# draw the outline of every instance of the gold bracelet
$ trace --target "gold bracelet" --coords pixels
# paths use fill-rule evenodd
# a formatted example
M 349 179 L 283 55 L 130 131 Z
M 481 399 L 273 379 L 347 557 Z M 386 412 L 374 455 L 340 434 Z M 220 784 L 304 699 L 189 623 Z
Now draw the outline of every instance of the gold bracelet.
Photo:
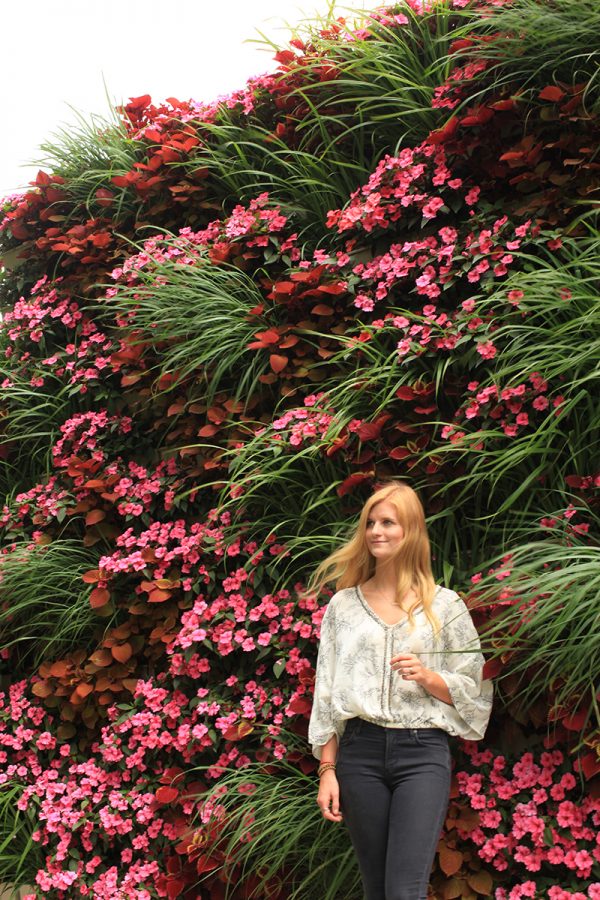
M 317 774 L 318 774 L 319 779 L 325 771 L 332 770 L 336 770 L 336 764 L 329 762 L 327 763 L 322 763 L 318 768 Z

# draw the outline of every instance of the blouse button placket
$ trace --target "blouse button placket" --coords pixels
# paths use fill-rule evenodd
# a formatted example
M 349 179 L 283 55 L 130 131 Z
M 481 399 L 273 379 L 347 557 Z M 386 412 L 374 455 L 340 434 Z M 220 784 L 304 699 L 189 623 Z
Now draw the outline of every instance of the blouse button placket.
M 391 648 L 393 644 L 391 628 L 385 628 L 384 663 L 382 677 L 381 706 L 383 715 L 386 719 L 391 720 L 390 696 L 391 684 L 391 678 L 392 670 L 389 664 L 391 657 Z

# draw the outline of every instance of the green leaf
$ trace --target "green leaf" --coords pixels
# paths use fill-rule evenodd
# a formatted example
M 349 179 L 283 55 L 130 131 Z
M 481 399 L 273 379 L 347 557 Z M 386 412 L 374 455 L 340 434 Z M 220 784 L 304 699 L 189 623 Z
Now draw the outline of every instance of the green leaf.
M 276 678 L 279 679 L 285 668 L 286 663 L 286 659 L 281 659 L 276 661 L 273 665 L 273 672 Z

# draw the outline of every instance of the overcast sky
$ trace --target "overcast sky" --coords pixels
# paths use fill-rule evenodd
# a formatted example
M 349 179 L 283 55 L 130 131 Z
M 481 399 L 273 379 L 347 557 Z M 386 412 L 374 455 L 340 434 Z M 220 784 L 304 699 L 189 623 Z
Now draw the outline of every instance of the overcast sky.
M 257 30 L 282 43 L 290 32 L 284 23 L 293 24 L 328 9 L 328 0 L 100 0 L 4 0 L 2 7 L 2 47 L 0 51 L 0 114 L 2 121 L 0 148 L 0 198 L 24 186 L 36 176 L 39 166 L 32 162 L 41 157 L 40 144 L 77 119 L 73 108 L 86 116 L 92 113 L 107 115 L 110 103 L 126 102 L 128 98 L 148 93 L 156 103 L 168 97 L 208 101 L 243 86 L 247 78 L 274 69 L 273 52 L 246 41 L 259 38 Z M 335 8 L 341 14 L 352 9 L 372 8 L 383 3 L 366 0 L 342 0 Z

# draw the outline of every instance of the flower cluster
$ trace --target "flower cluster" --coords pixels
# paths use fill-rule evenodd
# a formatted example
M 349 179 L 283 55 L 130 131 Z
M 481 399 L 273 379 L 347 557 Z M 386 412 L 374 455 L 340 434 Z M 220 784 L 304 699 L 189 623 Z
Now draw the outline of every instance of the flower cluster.
M 600 801 L 582 793 L 581 783 L 564 753 L 559 748 L 549 749 L 538 754 L 528 751 L 511 764 L 505 757 L 466 743 L 464 748 L 471 763 L 471 771 L 459 771 L 456 776 L 460 793 L 479 814 L 479 825 L 468 833 L 468 839 L 476 845 L 479 856 L 499 872 L 509 872 L 512 889 L 498 888 L 495 895 L 498 900 L 513 900 L 539 896 L 544 889 L 549 891 L 545 896 L 560 900 L 576 896 L 596 900 L 600 895 L 600 849 L 596 840 L 600 823 Z M 567 890 L 568 886 L 578 889 L 578 894 Z M 523 881 L 515 886 L 519 873 Z
M 433 220 L 443 211 L 449 211 L 444 195 L 460 191 L 461 200 L 469 206 L 473 206 L 479 195 L 479 189 L 475 187 L 465 189 L 462 178 L 453 176 L 443 147 L 437 147 L 427 141 L 415 148 L 406 148 L 396 157 L 386 156 L 378 165 L 364 186 L 353 193 L 347 206 L 342 210 L 330 211 L 326 224 L 339 233 L 361 231 L 366 233 L 388 229 L 401 221 Z
M 73 456 L 79 457 L 82 451 L 87 451 L 86 455 L 96 462 L 102 462 L 106 459 L 104 451 L 98 446 L 99 438 L 104 437 L 106 433 L 128 434 L 132 427 L 132 419 L 128 416 L 110 416 L 104 411 L 75 414 L 60 427 L 62 436 L 53 448 L 54 465 L 58 467 L 68 466 Z
M 278 252 L 271 255 L 277 260 L 281 254 L 289 254 L 290 260 L 298 260 L 300 252 L 296 246 L 297 234 L 286 234 L 287 219 L 270 199 L 268 193 L 263 193 L 251 201 L 248 206 L 237 205 L 225 220 L 215 219 L 202 230 L 194 231 L 188 227 L 180 229 L 177 238 L 159 235 L 146 240 L 141 251 L 129 257 L 119 266 L 112 270 L 111 277 L 119 284 L 134 285 L 139 282 L 139 273 L 167 263 L 179 265 L 197 265 L 200 258 L 204 257 L 215 263 L 230 261 L 235 257 L 244 254 L 246 259 L 257 257 L 263 258 L 265 249 L 270 245 Z M 109 299 L 118 293 L 118 287 L 108 289 L 106 295 Z
M 319 402 L 324 394 L 308 395 L 304 400 L 304 406 L 287 410 L 283 415 L 272 422 L 271 429 L 276 433 L 271 435 L 271 439 L 277 441 L 285 441 L 297 449 L 308 443 L 323 437 L 327 434 L 334 419 L 333 411 L 326 412 L 319 407 Z
M 10 341 L 4 352 L 5 358 L 10 361 L 10 369 L 14 374 L 4 380 L 2 386 L 7 389 L 14 380 L 26 375 L 31 386 L 42 387 L 50 374 L 70 385 L 81 383 L 81 393 L 87 392 L 89 381 L 102 379 L 103 370 L 112 369 L 111 357 L 120 345 L 102 331 L 92 319 L 81 311 L 80 304 L 65 291 L 60 278 L 52 282 L 44 275 L 32 288 L 27 298 L 21 297 L 4 316 L 2 326 Z M 71 339 L 63 343 L 59 330 L 66 331 Z
M 508 385 L 503 388 L 493 383 L 483 387 L 478 381 L 469 382 L 467 398 L 455 414 L 456 423 L 443 427 L 442 437 L 457 441 L 465 432 L 459 433 L 459 423 L 467 421 L 482 420 L 482 425 L 487 422 L 494 430 L 500 427 L 506 436 L 515 437 L 528 426 L 534 427 L 536 418 L 559 409 L 564 401 L 562 395 L 548 396 L 548 382 L 535 371 L 526 380 L 514 385 Z
M 43 526 L 48 524 L 58 516 L 60 512 L 72 501 L 72 494 L 61 485 L 57 476 L 51 475 L 46 482 L 36 485 L 28 491 L 18 493 L 10 505 L 5 503 L 0 518 L 0 525 L 9 532 L 19 532 L 23 527 L 26 519 L 30 518 L 33 524 L 37 526 Z
M 254 758 L 264 761 L 289 754 L 280 732 L 296 718 L 305 720 L 311 709 L 310 693 L 315 674 L 310 661 L 323 611 L 314 597 L 295 598 L 285 589 L 268 595 L 253 587 L 263 581 L 262 567 L 284 551 L 274 537 L 263 551 L 252 541 L 223 543 L 223 520 L 214 516 L 202 527 L 187 532 L 179 522 L 170 529 L 150 529 L 156 540 L 140 534 L 138 543 L 146 557 L 144 566 L 155 564 L 154 583 L 141 582 L 139 589 L 152 602 L 165 601 L 151 592 L 167 594 L 178 586 L 158 577 L 178 562 L 185 592 L 195 597 L 170 634 L 168 670 L 133 684 L 129 701 L 108 664 L 111 649 L 96 651 L 85 666 L 82 658 L 71 672 L 71 691 L 78 672 L 97 670 L 107 697 L 117 691 L 119 704 L 110 706 L 98 739 L 82 751 L 68 739 L 77 732 L 66 722 L 58 728 L 50 715 L 30 696 L 27 682 L 12 686 L 9 698 L 0 698 L 0 756 L 4 765 L 0 782 L 21 785 L 20 810 L 35 810 L 36 826 L 31 839 L 42 847 L 47 859 L 34 877 L 40 893 L 66 897 L 130 898 L 173 897 L 187 884 L 194 882 L 206 861 L 189 866 L 191 823 L 203 788 L 190 769 L 205 761 L 207 779 L 218 779 L 224 767 L 245 765 Z M 134 640 L 121 625 L 103 644 L 129 651 Z M 275 679 L 265 679 L 268 664 L 261 660 L 267 646 L 279 669 Z M 45 667 L 49 678 L 57 679 L 65 667 L 63 662 Z M 120 573 L 138 568 L 136 558 L 121 559 Z M 116 568 L 102 558 L 100 574 L 116 576 Z M 84 703 L 92 688 L 87 674 L 79 702 Z M 34 678 L 33 692 L 44 698 L 48 692 L 36 690 L 43 682 Z M 226 566 L 219 585 L 214 583 L 219 564 Z M 130 532 L 125 541 L 131 547 L 135 537 Z M 118 652 L 113 662 L 128 658 Z

